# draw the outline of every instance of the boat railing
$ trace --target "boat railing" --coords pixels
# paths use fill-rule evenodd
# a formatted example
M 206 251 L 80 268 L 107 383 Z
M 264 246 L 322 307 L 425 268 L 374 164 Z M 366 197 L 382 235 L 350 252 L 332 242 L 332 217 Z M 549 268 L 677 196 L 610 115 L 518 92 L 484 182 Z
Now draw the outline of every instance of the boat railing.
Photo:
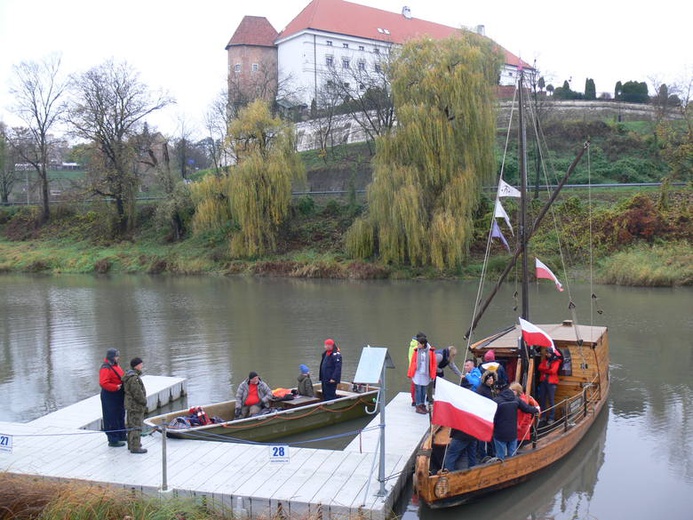
M 548 414 L 552 409 L 559 417 L 555 422 L 536 428 L 536 438 L 540 439 L 553 432 L 561 429 L 566 432 L 580 423 L 593 411 L 600 398 L 598 377 L 593 380 L 583 384 L 580 392 L 557 403 L 553 407 L 542 410 L 542 414 Z

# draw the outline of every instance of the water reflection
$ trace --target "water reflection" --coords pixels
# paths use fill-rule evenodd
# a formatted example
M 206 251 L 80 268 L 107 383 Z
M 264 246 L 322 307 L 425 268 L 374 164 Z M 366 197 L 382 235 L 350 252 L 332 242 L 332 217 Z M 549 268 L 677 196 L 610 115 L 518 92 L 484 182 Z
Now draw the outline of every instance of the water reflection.
M 324 338 L 335 337 L 343 352 L 345 380 L 353 377 L 363 345 L 387 346 L 397 368 L 387 373 L 390 394 L 408 390 L 405 361 L 410 337 L 422 329 L 435 345 L 465 347 L 462 339 L 471 318 L 477 285 L 465 282 L 283 280 L 234 278 L 121 276 L 117 277 L 0 275 L 0 421 L 27 421 L 98 393 L 97 370 L 108 347 L 120 348 L 124 362 L 135 356 L 144 357 L 146 373 L 189 378 L 188 404 L 194 405 L 232 398 L 236 385 L 254 369 L 273 387 L 295 385 L 299 364 L 306 363 L 315 375 Z M 607 442 L 600 459 L 590 451 L 602 438 L 582 443 L 583 457 L 575 455 L 526 484 L 465 507 L 464 514 L 476 518 L 610 518 L 649 519 L 665 506 L 668 520 L 690 518 L 689 498 L 693 493 L 693 384 L 690 376 L 693 371 L 693 288 L 643 289 L 577 285 L 560 294 L 546 285 L 533 288 L 531 321 L 539 324 L 569 317 L 567 295 L 577 305 L 580 322 L 609 325 L 612 367 Z M 501 289 L 480 325 L 477 337 L 504 327 L 514 317 L 513 285 Z M 589 309 L 590 295 L 595 292 L 604 315 Z M 447 513 L 420 511 L 416 506 L 408 514 L 427 516 Z M 534 497 L 519 509 L 526 495 Z

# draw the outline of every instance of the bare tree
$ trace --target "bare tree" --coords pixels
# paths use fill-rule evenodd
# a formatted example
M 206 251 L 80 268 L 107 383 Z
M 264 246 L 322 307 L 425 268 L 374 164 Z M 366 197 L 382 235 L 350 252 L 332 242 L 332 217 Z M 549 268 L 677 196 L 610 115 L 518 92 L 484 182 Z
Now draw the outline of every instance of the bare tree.
M 14 156 L 6 136 L 6 128 L 4 123 L 0 122 L 0 202 L 4 204 L 9 203 L 9 197 L 12 191 L 16 178 L 15 168 L 14 167 L 15 163 Z
M 317 108 L 316 112 L 310 122 L 311 131 L 314 141 L 314 147 L 318 148 L 320 155 L 326 161 L 328 148 L 334 147 L 335 141 L 335 128 L 338 117 L 338 109 L 343 103 L 342 93 L 340 88 L 336 87 L 329 81 L 324 83 L 317 93 L 317 98 L 316 102 Z
M 222 90 L 210 104 L 204 116 L 204 122 L 207 135 L 205 142 L 207 147 L 207 151 L 212 160 L 216 175 L 219 176 L 226 172 L 232 161 L 230 150 L 226 145 L 228 129 L 232 115 L 232 109 L 229 100 L 229 93 Z
M 263 59 L 258 62 L 253 64 L 253 69 L 242 73 L 230 72 L 228 79 L 228 102 L 234 118 L 237 117 L 239 110 L 245 107 L 253 101 L 257 99 L 265 100 L 272 108 L 278 93 L 278 73 L 276 65 L 271 59 Z
M 78 76 L 74 84 L 74 99 L 70 107 L 68 119 L 76 135 L 93 143 L 92 175 L 90 188 L 94 193 L 114 200 L 117 213 L 117 230 L 121 233 L 130 229 L 133 223 L 135 195 L 139 180 L 136 172 L 137 150 L 131 139 L 140 132 L 148 115 L 167 106 L 173 102 L 167 95 L 160 93 L 153 97 L 147 86 L 140 82 L 138 73 L 126 62 L 116 63 L 111 59 Z
M 15 97 L 12 110 L 26 125 L 28 132 L 20 131 L 10 133 L 10 143 L 20 156 L 22 161 L 31 164 L 39 177 L 42 208 L 41 220 L 45 223 L 50 217 L 48 168 L 51 142 L 50 135 L 51 130 L 59 121 L 66 109 L 64 98 L 69 82 L 60 78 L 60 69 L 61 59 L 59 55 L 52 55 L 39 62 L 27 61 L 13 67 L 14 78 L 9 92 Z
M 347 114 L 357 123 L 364 133 L 369 144 L 373 142 L 377 136 L 384 135 L 393 127 L 395 120 L 394 106 L 392 101 L 390 80 L 388 74 L 391 52 L 378 54 L 377 59 L 369 61 L 365 60 L 356 61 L 343 57 L 341 63 L 329 66 L 323 74 L 325 84 L 329 86 L 342 101 L 341 113 Z

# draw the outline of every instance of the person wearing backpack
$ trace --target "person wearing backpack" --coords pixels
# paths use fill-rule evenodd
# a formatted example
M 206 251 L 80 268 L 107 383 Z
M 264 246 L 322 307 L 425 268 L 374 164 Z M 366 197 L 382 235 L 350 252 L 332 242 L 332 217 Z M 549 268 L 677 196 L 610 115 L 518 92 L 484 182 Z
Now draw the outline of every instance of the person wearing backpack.
M 538 368 L 540 374 L 538 391 L 539 405 L 542 410 L 548 410 L 548 419 L 547 424 L 553 424 L 555 417 L 555 394 L 559 379 L 558 373 L 560 368 L 561 362 L 560 353 L 553 347 L 549 347 L 542 352 L 543 356 Z

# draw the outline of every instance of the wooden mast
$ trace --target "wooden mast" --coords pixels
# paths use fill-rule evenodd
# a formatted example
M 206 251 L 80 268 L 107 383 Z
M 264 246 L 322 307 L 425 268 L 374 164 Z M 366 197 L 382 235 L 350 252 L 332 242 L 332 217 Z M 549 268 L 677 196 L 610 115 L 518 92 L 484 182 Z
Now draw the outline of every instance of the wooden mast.
M 529 231 L 527 227 L 527 172 L 526 131 L 524 117 L 524 100 L 523 89 L 524 72 L 521 68 L 518 81 L 519 121 L 519 150 L 518 150 L 520 170 L 520 207 L 519 240 L 521 245 L 522 255 L 522 300 L 521 315 L 523 319 L 529 321 L 529 286 L 527 245 L 529 237 Z
M 579 163 L 590 143 L 588 139 L 583 145 L 580 151 L 571 164 L 555 190 L 551 194 L 550 198 L 542 208 L 531 227 L 527 227 L 525 222 L 521 222 L 521 227 L 518 233 L 524 233 L 524 237 L 520 236 L 515 251 L 501 274 L 492 290 L 478 308 L 470 326 L 465 334 L 463 339 L 469 339 L 481 318 L 520 256 L 524 253 L 526 243 L 533 235 L 551 206 Z M 520 160 L 525 171 L 522 177 L 526 189 L 526 158 L 524 154 L 520 154 Z M 529 291 L 523 286 L 523 318 L 529 321 L 525 311 L 525 297 Z M 519 117 L 524 118 L 522 102 L 520 103 Z M 526 282 L 528 287 L 528 276 L 524 275 L 522 284 Z M 526 218 L 526 205 L 525 210 L 521 210 L 522 218 Z M 520 204 L 526 204 L 526 197 L 522 196 Z M 520 101 L 522 98 L 522 88 L 520 88 Z M 524 274 L 527 270 L 526 265 L 523 269 Z M 524 128 L 523 121 L 520 126 Z M 526 132 L 524 140 L 526 144 Z M 523 142 L 522 136 L 519 142 Z

